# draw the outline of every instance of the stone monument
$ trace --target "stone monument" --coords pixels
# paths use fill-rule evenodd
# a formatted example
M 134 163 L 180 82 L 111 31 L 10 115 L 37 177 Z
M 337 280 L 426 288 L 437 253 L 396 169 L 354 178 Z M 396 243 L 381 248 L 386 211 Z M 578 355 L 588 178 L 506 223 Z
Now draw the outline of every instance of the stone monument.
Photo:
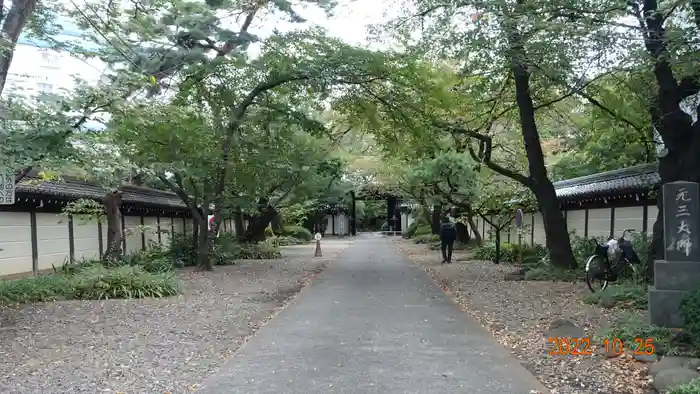
M 673 328 L 680 328 L 682 324 L 679 308 L 681 301 L 690 291 L 700 288 L 700 184 L 693 182 L 678 181 L 669 183 L 663 185 L 664 248 L 665 250 L 664 259 L 654 261 L 654 286 L 650 287 L 649 296 L 649 308 L 651 323 L 658 326 Z

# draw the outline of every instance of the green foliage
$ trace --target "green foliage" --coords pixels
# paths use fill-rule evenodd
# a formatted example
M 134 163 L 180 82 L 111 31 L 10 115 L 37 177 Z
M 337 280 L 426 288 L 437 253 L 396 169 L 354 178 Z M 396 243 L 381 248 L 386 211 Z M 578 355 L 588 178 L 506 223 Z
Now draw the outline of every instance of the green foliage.
M 519 261 L 521 249 L 522 251 L 523 259 L 525 263 L 536 264 L 543 258 L 546 256 L 546 249 L 542 246 L 537 244 L 532 246 L 524 244 L 520 246 L 517 244 L 503 242 L 500 247 L 500 261 L 505 262 L 515 263 Z M 479 260 L 485 260 L 490 261 L 495 260 L 496 254 L 496 247 L 495 243 L 486 243 L 481 246 L 477 247 L 474 252 L 474 257 Z
M 174 266 L 170 251 L 157 244 L 156 245 L 152 245 L 146 250 L 124 256 L 118 263 L 120 265 L 137 266 L 148 272 L 155 273 L 163 273 L 173 270 Z
M 263 242 L 255 243 L 240 243 L 233 234 L 224 233 L 219 235 L 214 241 L 209 256 L 214 265 L 230 265 L 235 264 L 237 260 L 254 259 L 274 259 L 282 257 L 278 245 L 274 241 L 269 239 Z M 184 235 L 176 233 L 171 242 L 171 247 L 169 251 L 170 259 L 174 261 L 180 266 L 192 266 L 196 265 L 197 251 L 191 234 Z
M 432 229 L 430 225 L 426 224 L 421 224 L 419 225 L 418 225 L 415 231 L 414 236 L 431 235 L 432 233 Z
M 617 306 L 633 309 L 647 309 L 648 305 L 648 290 L 646 285 L 632 282 L 621 282 L 612 284 L 604 290 L 589 294 L 584 298 L 584 302 L 588 304 L 598 304 L 603 299 L 608 298 L 614 300 Z
M 672 331 L 668 329 L 651 325 L 644 321 L 642 317 L 637 314 L 632 313 L 628 313 L 623 315 L 610 326 L 602 330 L 596 335 L 601 339 L 607 339 L 612 341 L 616 338 L 620 339 L 628 349 L 634 349 L 635 345 L 635 339 L 640 338 L 651 338 L 656 346 L 661 345 L 668 349 L 674 335 Z
M 693 344 L 696 348 L 700 348 L 700 289 L 696 289 L 685 297 L 682 301 L 680 307 L 680 314 L 683 321 L 683 327 L 688 333 L 690 338 L 692 338 Z
M 605 104 L 604 108 L 593 105 L 584 105 L 582 113 L 571 113 L 572 120 L 578 127 L 570 128 L 560 136 L 565 141 L 560 153 L 556 151 L 551 159 L 553 163 L 551 167 L 552 175 L 555 180 L 569 179 L 656 161 L 656 148 L 653 138 L 652 122 L 649 110 L 649 99 L 653 94 L 654 84 L 650 74 L 636 71 L 628 72 L 619 71 L 604 76 L 589 86 L 588 90 L 600 102 Z M 615 156 L 609 154 L 611 145 L 617 147 Z
M 697 378 L 689 383 L 674 387 L 669 390 L 666 394 L 700 394 L 700 378 Z
M 306 241 L 311 241 L 312 237 L 311 232 L 307 229 L 303 227 L 299 226 L 285 226 L 283 229 L 283 233 L 282 235 Z
M 163 297 L 175 295 L 180 292 L 179 283 L 171 273 L 162 273 L 156 274 L 150 273 L 139 266 L 122 266 L 114 268 L 108 268 L 99 265 L 95 265 L 84 270 L 72 277 L 71 283 L 74 293 L 70 294 L 70 298 L 83 299 L 135 298 L 156 297 Z
M 418 221 L 413 221 L 408 227 L 408 228 L 405 233 L 406 238 L 411 238 L 415 236 L 416 235 L 420 225 Z
M 433 234 L 424 234 L 420 235 L 416 235 L 413 239 L 413 242 L 417 244 L 429 244 L 440 241 L 440 239 L 439 235 Z
M 197 250 L 193 238 L 192 234 L 175 233 L 171 238 L 169 253 L 172 260 L 179 266 L 194 266 L 196 263 Z
M 24 303 L 44 301 L 80 299 L 137 298 L 173 296 L 180 292 L 180 283 L 170 272 L 153 273 L 148 272 L 141 267 L 125 265 L 114 267 L 106 267 L 98 263 L 93 263 L 72 274 L 56 274 L 12 280 L 0 280 L 0 303 Z
M 104 222 L 105 214 L 103 203 L 90 199 L 80 199 L 68 202 L 62 210 L 61 215 L 69 217 L 73 217 L 84 221 L 95 220 L 99 222 Z
M 267 238 L 267 241 L 271 242 L 273 245 L 278 247 L 281 246 L 308 244 L 308 241 L 292 237 L 286 236 L 275 236 Z
M 276 259 L 281 257 L 281 253 L 279 249 L 274 243 L 269 240 L 257 243 L 239 243 L 233 235 L 229 234 L 222 234 L 217 239 L 214 246 L 214 255 L 213 257 L 215 265 L 228 265 L 235 264 L 236 260 L 271 259 Z

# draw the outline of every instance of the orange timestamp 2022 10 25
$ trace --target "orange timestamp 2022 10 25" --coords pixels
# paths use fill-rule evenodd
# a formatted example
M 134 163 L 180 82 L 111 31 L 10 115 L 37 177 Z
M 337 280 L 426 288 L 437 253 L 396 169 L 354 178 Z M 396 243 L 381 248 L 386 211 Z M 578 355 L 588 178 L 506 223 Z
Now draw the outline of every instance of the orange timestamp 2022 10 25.
M 656 349 L 652 338 L 637 337 L 630 341 L 626 342 L 619 338 L 608 338 L 604 339 L 600 342 L 600 346 L 593 346 L 590 337 L 573 337 L 569 338 L 561 337 L 550 337 L 545 339 L 549 348 L 548 356 L 581 356 L 592 355 L 594 351 L 599 349 L 610 355 L 618 355 L 623 353 L 627 349 L 636 355 L 652 355 L 656 353 Z

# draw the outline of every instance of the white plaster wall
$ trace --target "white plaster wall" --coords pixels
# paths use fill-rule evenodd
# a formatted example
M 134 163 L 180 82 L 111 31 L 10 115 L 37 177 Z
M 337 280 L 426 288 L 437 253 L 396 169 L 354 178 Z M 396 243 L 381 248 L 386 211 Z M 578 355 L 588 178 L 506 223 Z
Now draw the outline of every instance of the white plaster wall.
M 145 239 L 147 247 L 152 244 L 158 244 L 158 233 L 157 235 L 158 227 L 157 217 L 144 217 L 144 224 L 147 228 L 145 232 Z
M 566 216 L 567 220 L 567 227 L 570 234 L 573 230 L 577 236 L 583 237 L 585 233 L 585 210 L 572 210 L 567 212 Z
M 31 229 L 30 222 L 30 214 L 23 212 L 0 212 L 0 250 L 0 276 L 9 275 L 32 271 Z
M 184 230 L 183 226 L 183 222 L 181 218 L 173 218 L 173 224 L 174 232 L 177 234 L 183 234 Z
M 535 244 L 539 244 L 544 245 L 546 241 L 546 237 L 544 229 L 542 214 L 538 212 L 534 214 L 534 228 L 531 230 L 534 232 L 533 241 Z
M 647 229 L 647 233 L 649 234 L 653 234 L 653 226 L 656 220 L 658 213 L 658 209 L 655 205 L 651 205 L 647 207 L 648 212 Z
M 97 221 L 93 220 L 88 221 L 76 218 L 73 222 L 74 250 L 74 258 L 78 261 L 85 259 L 86 260 L 100 259 L 99 248 L 99 233 Z M 42 245 L 38 243 L 39 248 L 40 250 Z
M 326 235 L 331 235 L 333 232 L 333 216 L 331 215 L 326 215 Z
M 139 216 L 124 216 L 124 224 L 126 243 L 126 249 L 124 252 L 127 254 L 135 253 L 142 250 L 142 245 L 141 232 L 139 229 L 141 222 Z
M 170 245 L 171 237 L 171 229 L 172 231 L 171 223 L 171 219 L 167 217 L 161 217 L 160 219 L 161 239 L 161 244 L 166 247 Z
M 625 229 L 635 229 L 637 233 L 641 233 L 643 226 L 643 207 L 624 207 L 624 208 L 615 208 L 615 215 L 614 232 L 615 237 L 620 237 Z
M 37 231 L 38 261 L 38 270 L 52 269 L 52 265 L 57 267 L 64 264 L 70 257 L 70 251 L 68 225 L 68 218 L 50 213 L 36 213 Z M 32 271 L 30 266 L 29 271 Z
M 411 214 L 409 213 L 402 213 L 401 216 L 402 233 L 405 234 L 408 230 L 408 229 L 414 221 L 415 220 Z
M 589 237 L 603 237 L 607 238 L 610 234 L 610 221 L 611 215 L 610 208 L 606 208 L 602 209 L 589 209 L 588 234 Z
M 523 227 L 524 229 L 522 230 L 523 244 L 531 245 L 531 240 L 532 230 L 533 232 L 532 224 L 532 220 L 533 214 L 531 213 L 523 213 Z
M 344 214 L 345 213 L 341 213 L 335 216 L 335 234 L 338 235 L 348 235 L 349 233 L 349 217 Z

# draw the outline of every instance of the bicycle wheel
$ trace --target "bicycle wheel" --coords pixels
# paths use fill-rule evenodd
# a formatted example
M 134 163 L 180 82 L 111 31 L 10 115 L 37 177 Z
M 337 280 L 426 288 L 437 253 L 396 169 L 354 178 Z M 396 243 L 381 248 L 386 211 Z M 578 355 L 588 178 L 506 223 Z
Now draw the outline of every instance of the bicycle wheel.
M 619 261 L 613 268 L 614 272 L 617 272 L 619 279 L 628 280 L 630 279 L 635 280 L 638 278 L 637 266 L 625 258 Z
M 607 266 L 604 257 L 597 255 L 593 255 L 588 258 L 585 266 L 586 278 L 586 282 L 591 292 L 601 291 L 607 288 L 608 284 L 607 275 Z

